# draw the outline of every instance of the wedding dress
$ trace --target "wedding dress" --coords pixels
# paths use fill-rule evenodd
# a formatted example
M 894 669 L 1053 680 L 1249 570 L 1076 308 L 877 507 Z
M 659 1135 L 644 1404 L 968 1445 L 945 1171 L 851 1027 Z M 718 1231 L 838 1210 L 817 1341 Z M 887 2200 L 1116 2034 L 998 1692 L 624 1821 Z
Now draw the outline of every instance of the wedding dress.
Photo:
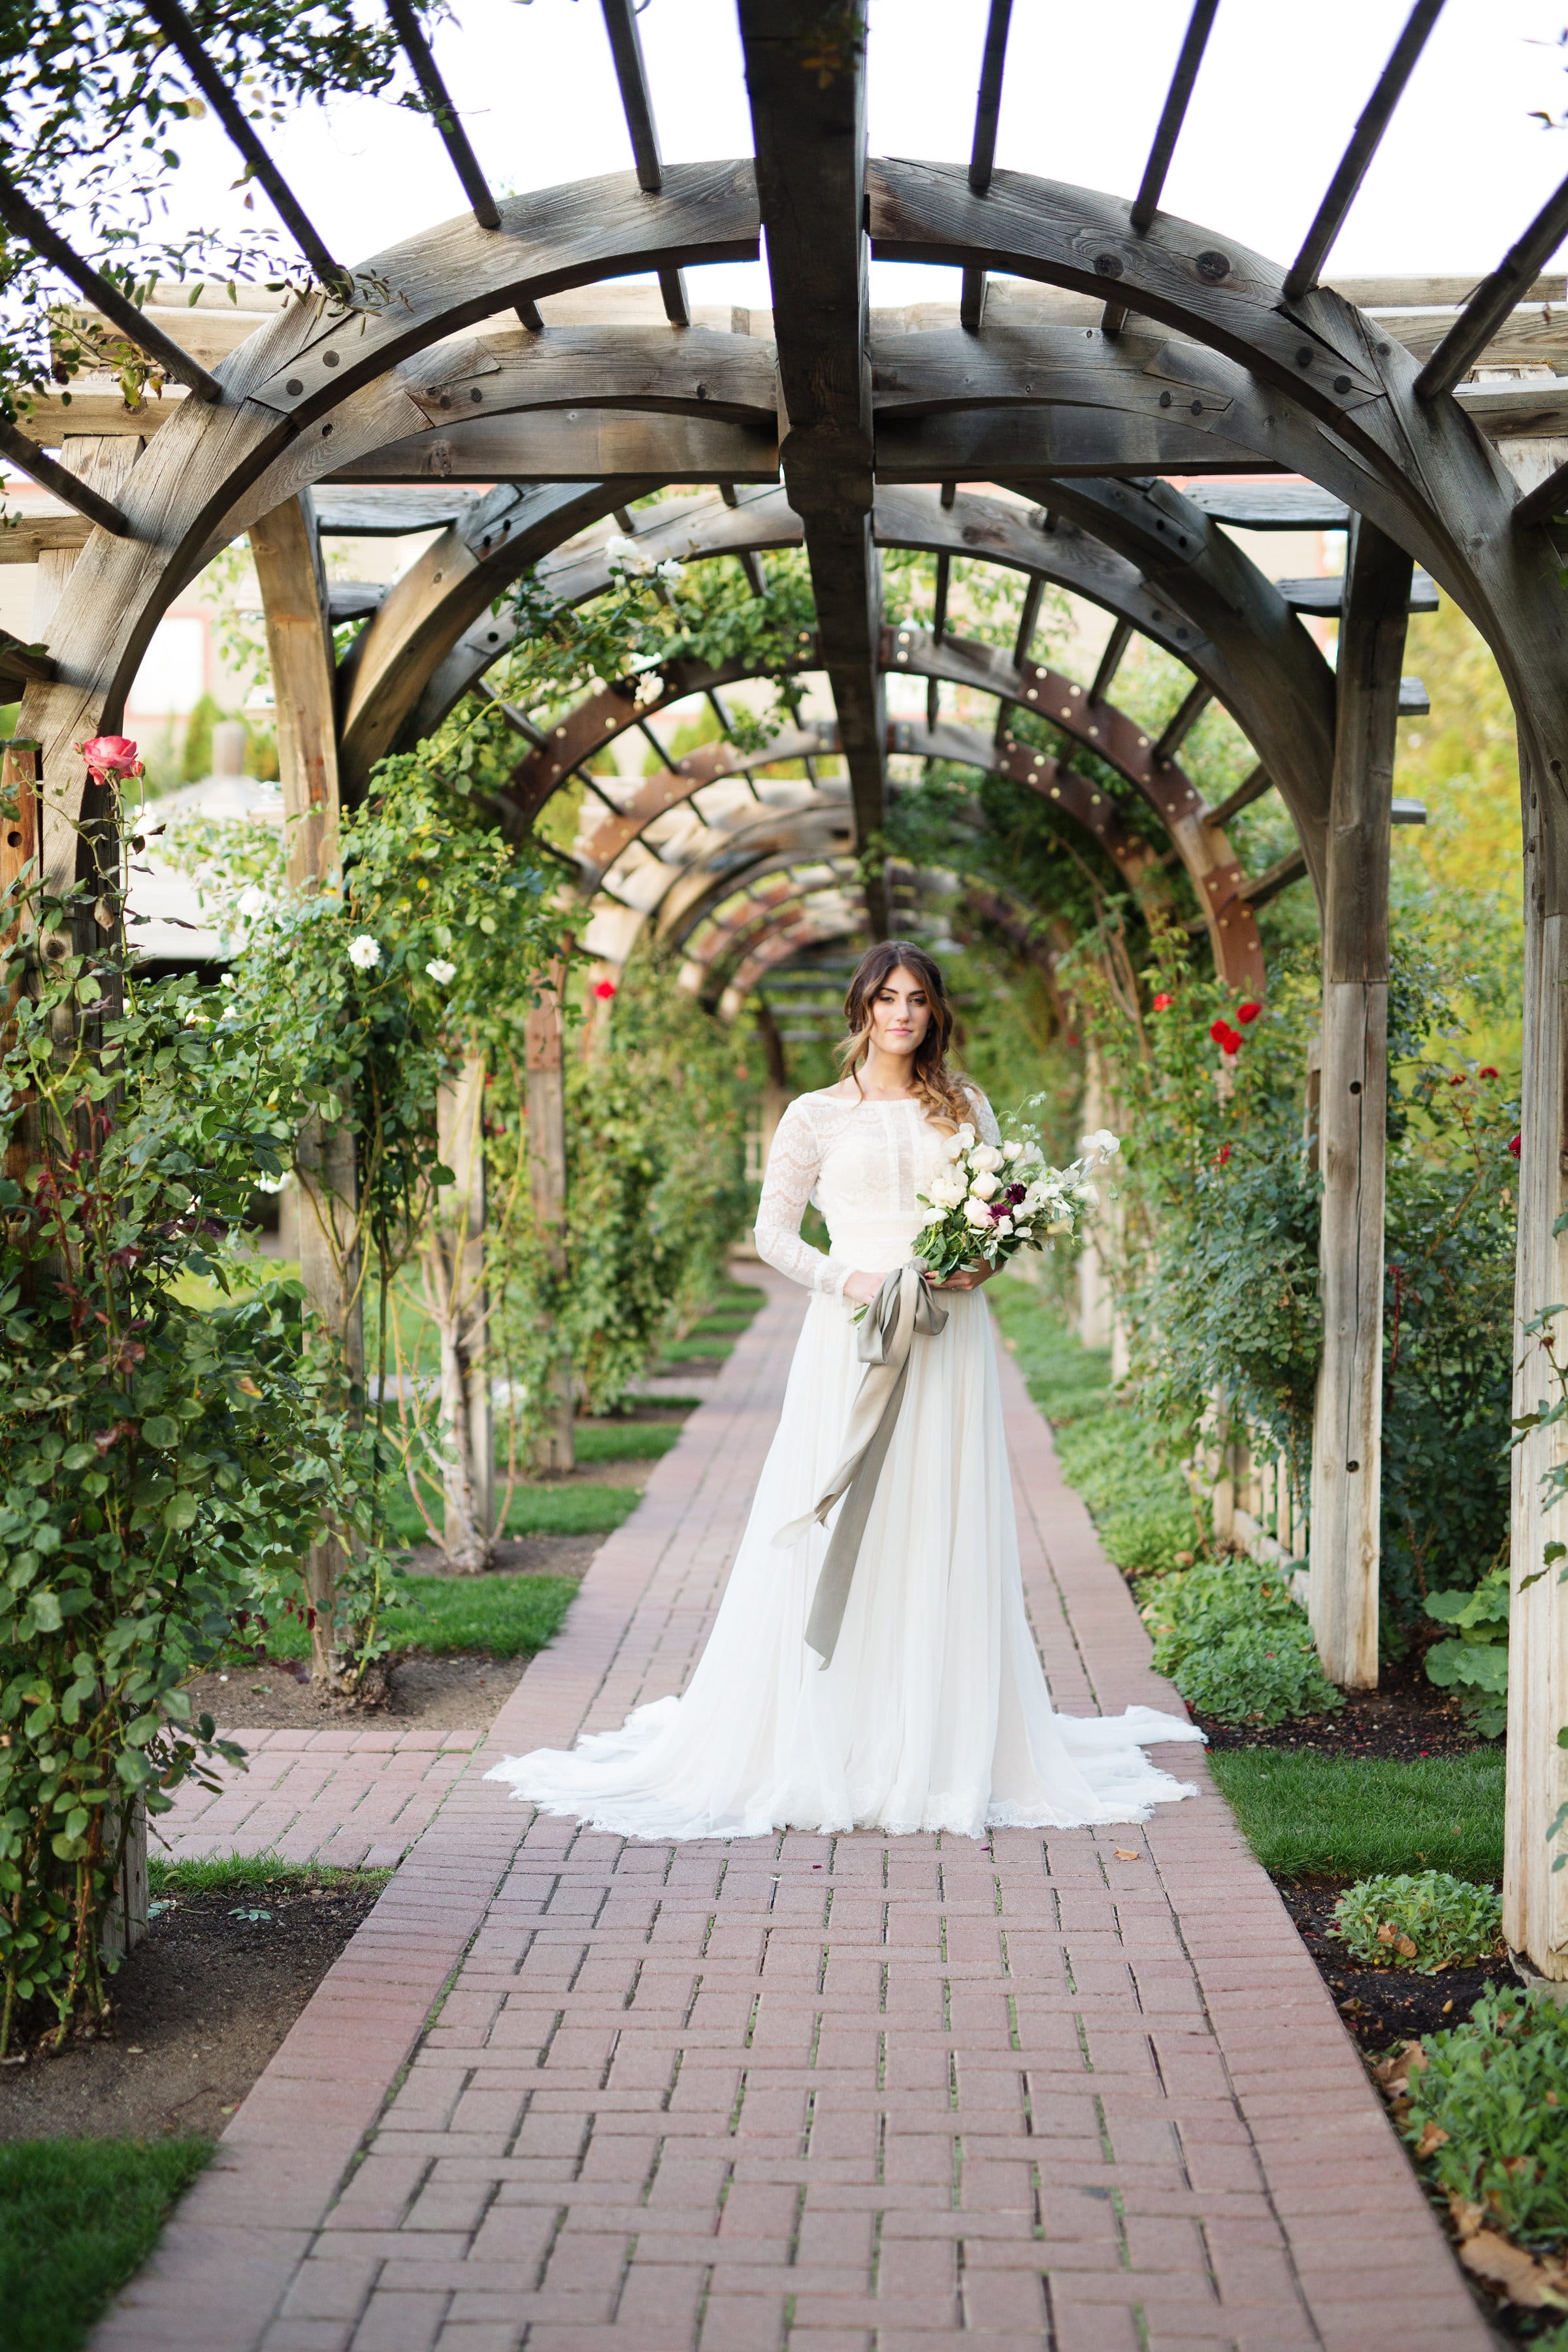
M 925 1214 L 916 1197 L 942 1166 L 943 1137 L 914 1100 L 849 1100 L 817 1092 L 789 1105 L 772 1146 L 754 1234 L 761 1256 L 813 1293 L 788 1380 L 781 1419 L 709 1642 L 685 1692 L 637 1708 L 620 1730 L 584 1737 L 571 1753 L 544 1749 L 506 1759 L 489 1775 L 547 1811 L 630 1837 L 663 1840 L 760 1835 L 776 1829 L 983 1832 L 989 1825 L 1063 1827 L 1145 1820 L 1152 1805 L 1196 1792 L 1149 1762 L 1142 1745 L 1203 1738 L 1187 1720 L 1136 1706 L 1111 1719 L 1056 1715 L 1026 1613 L 991 1320 L 983 1292 L 941 1294 L 946 1328 L 913 1340 L 906 1387 L 852 1579 L 841 1632 L 826 1669 L 803 1636 L 832 1520 L 778 1549 L 774 1535 L 809 1512 L 839 1463 L 860 1371 L 846 1276 L 904 1264 Z M 832 1244 L 826 1256 L 800 1238 L 808 1199 L 825 1214 Z M 975 1096 L 976 1125 L 995 1140 L 990 1107 Z

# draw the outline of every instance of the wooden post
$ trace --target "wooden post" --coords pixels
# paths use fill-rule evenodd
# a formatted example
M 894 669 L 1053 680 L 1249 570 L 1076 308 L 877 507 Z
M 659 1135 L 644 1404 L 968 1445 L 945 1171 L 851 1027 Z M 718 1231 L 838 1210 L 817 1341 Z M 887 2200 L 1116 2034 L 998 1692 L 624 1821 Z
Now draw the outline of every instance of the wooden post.
M 559 971 L 527 1018 L 525 1036 L 527 1139 L 533 1212 L 544 1234 L 552 1272 L 563 1276 L 566 1263 L 567 1164 L 561 983 Z M 574 1400 L 570 1355 L 559 1346 L 550 1363 L 551 1395 L 536 1459 L 540 1469 L 562 1472 L 574 1467 Z
M 490 1565 L 494 1522 L 493 1444 L 486 1344 L 488 1311 L 484 1262 L 485 1192 L 483 1109 L 487 1071 L 482 1056 L 469 1055 L 456 1076 L 442 1086 L 437 1098 L 438 1151 L 457 1181 L 440 1193 L 424 1254 L 426 1296 L 439 1327 L 441 1344 L 441 1417 L 446 1490 L 444 1543 L 451 1568 L 460 1573 L 480 1573 Z
M 276 509 L 251 527 L 250 544 L 262 597 L 278 719 L 279 766 L 288 829 L 288 879 L 297 887 L 335 890 L 341 887 L 340 813 L 331 638 L 319 538 L 309 491 Z M 365 1369 L 355 1146 L 345 1099 L 342 1120 L 312 1119 L 296 1150 L 300 1277 L 307 1297 L 338 1354 L 352 1411 L 362 1407 Z M 330 1538 L 309 1549 L 304 1575 L 313 1612 L 313 1678 L 331 1686 L 340 1679 L 335 1637 L 337 1583 L 344 1555 L 338 1539 Z
M 1510 1629 L 1503 1921 L 1508 1943 L 1546 1979 L 1568 1981 L 1568 1872 L 1552 1869 L 1564 1843 L 1548 1841 L 1548 1827 L 1568 1795 L 1568 1755 L 1558 1744 L 1558 1733 L 1568 1720 L 1568 1591 L 1543 1557 L 1547 1543 L 1568 1541 L 1568 1507 L 1542 1508 L 1542 1477 L 1568 1453 L 1568 1432 L 1560 1424 L 1531 1433 L 1513 1454 L 1511 1480 L 1511 1598 Z M 1523 1338 L 1523 1326 L 1553 1302 L 1568 1299 L 1568 1235 L 1555 1230 L 1568 1204 L 1568 915 L 1552 909 L 1562 904 L 1562 847 L 1551 836 L 1549 812 L 1521 743 L 1521 798 L 1523 806 L 1525 957 L 1513 1412 L 1518 1417 L 1555 1401 L 1554 1385 L 1538 1339 Z M 1560 1361 L 1568 1347 L 1568 1317 L 1559 1313 L 1552 1332 Z
M 1412 560 L 1363 517 L 1352 521 L 1339 647 L 1335 740 L 1323 931 L 1323 1000 L 1320 1118 L 1322 1179 L 1320 1264 L 1324 1339 L 1315 1407 L 1311 1481 L 1310 1618 L 1326 1674 L 1350 1689 L 1376 1687 L 1378 1665 L 1384 1248 L 1387 1082 L 1388 886 L 1393 766 Z
M 118 505 L 121 491 L 146 442 L 139 436 L 66 435 L 60 445 L 60 462 L 69 471 L 113 503 Z M 55 611 L 81 551 L 78 547 L 41 549 L 36 568 L 30 627 L 34 639 L 47 642 Z

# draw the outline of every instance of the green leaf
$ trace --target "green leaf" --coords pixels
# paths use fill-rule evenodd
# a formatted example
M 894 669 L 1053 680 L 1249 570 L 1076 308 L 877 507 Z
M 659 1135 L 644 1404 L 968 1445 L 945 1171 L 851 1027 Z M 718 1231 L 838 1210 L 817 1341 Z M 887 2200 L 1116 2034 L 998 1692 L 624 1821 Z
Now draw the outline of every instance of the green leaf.
M 52 1590 L 46 1588 L 29 1594 L 26 1615 L 33 1630 L 44 1633 L 58 1632 L 64 1622 L 58 1597 Z
M 177 1494 L 170 1500 L 163 1515 L 163 1525 L 173 1533 L 182 1531 L 191 1527 L 198 1517 L 199 1504 L 195 1496 L 185 1492 Z
M 166 1450 L 178 1443 L 180 1433 L 178 1423 L 169 1414 L 157 1413 L 145 1420 L 142 1425 L 142 1433 L 148 1444 Z

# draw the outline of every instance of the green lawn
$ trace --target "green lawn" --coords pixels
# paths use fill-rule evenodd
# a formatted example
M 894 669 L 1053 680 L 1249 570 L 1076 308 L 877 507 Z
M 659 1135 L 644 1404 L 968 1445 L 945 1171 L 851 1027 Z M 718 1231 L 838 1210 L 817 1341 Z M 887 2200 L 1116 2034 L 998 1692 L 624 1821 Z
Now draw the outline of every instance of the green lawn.
M 76 2352 L 109 2301 L 147 2258 L 175 2199 L 205 2165 L 213 2150 L 206 2139 L 182 2137 L 152 2144 L 124 2139 L 56 2139 L 0 2144 L 0 2338 L 8 2352 Z
M 259 1853 L 174 1860 L 151 1853 L 148 1859 L 149 1891 L 153 1898 L 174 1898 L 277 1887 L 286 1892 L 308 1886 L 336 1886 L 343 1884 L 371 1881 L 384 1884 L 393 1874 L 389 1869 L 353 1870 L 317 1864 L 291 1864 L 269 1851 Z
M 641 1499 L 637 1488 L 616 1486 L 543 1482 L 521 1484 L 513 1491 L 501 1532 L 502 1536 L 608 1534 L 619 1527 Z M 386 1514 L 391 1533 L 398 1542 L 412 1545 L 429 1541 L 428 1529 L 404 1486 L 393 1494 Z
M 1486 1883 L 1499 1879 L 1502 1866 L 1504 1758 L 1494 1748 L 1406 1760 L 1328 1757 L 1302 1750 L 1256 1748 L 1215 1751 L 1210 1760 L 1214 1775 L 1258 1858 L 1279 1876 L 1331 1875 L 1350 1878 L 1436 1868 Z
M 537 1575 L 510 1576 L 489 1574 L 477 1577 L 397 1577 L 382 1622 L 395 1654 L 416 1649 L 440 1655 L 479 1651 L 507 1658 L 527 1657 L 546 1646 L 559 1630 L 577 1589 L 576 1579 Z M 268 1654 L 279 1659 L 304 1658 L 310 1654 L 310 1638 L 301 1620 L 291 1616 L 276 1622 L 266 1637 Z
M 574 1436 L 575 1455 L 580 1464 L 658 1460 L 673 1448 L 680 1434 L 679 1423 L 662 1423 L 622 1422 L 608 1418 L 577 1423 Z

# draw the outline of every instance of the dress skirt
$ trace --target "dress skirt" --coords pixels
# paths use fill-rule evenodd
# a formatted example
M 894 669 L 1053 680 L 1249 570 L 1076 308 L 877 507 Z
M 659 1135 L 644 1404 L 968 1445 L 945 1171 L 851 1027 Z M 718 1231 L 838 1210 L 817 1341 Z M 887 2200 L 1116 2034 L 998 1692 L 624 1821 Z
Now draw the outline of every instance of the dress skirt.
M 946 1831 L 976 1837 L 991 1825 L 1063 1827 L 1146 1820 L 1151 1806 L 1196 1792 L 1150 1763 L 1142 1744 L 1202 1738 L 1187 1720 L 1136 1706 L 1119 1717 L 1071 1718 L 1054 1713 L 1025 1607 L 991 1318 L 982 1293 L 947 1293 L 945 1330 L 915 1339 L 902 1405 L 875 1496 L 835 1654 L 825 1669 L 803 1635 L 833 1519 L 782 1549 L 774 1534 L 808 1513 L 839 1462 L 860 1372 L 850 1305 L 826 1294 L 812 1297 L 791 1370 L 781 1419 L 711 1633 L 686 1692 L 638 1707 L 619 1730 L 584 1737 L 572 1752 L 544 1749 L 505 1760 L 489 1774 L 542 1809 L 630 1837 L 662 1841 L 760 1835 L 788 1826 L 815 1831 Z

